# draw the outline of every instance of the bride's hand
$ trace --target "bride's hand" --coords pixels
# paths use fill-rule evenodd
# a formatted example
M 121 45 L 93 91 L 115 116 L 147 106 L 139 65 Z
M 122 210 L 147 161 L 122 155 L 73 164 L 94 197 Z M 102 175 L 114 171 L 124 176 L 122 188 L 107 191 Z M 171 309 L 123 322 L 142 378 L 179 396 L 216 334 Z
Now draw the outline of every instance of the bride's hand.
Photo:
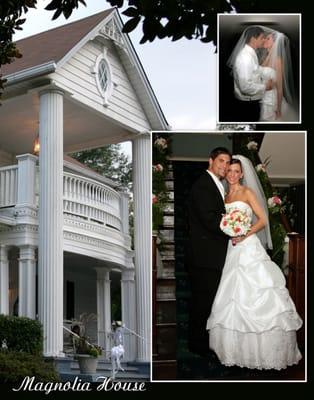
M 232 245 L 234 246 L 238 243 L 242 242 L 247 236 L 245 235 L 241 235 L 243 236 L 239 236 L 232 238 Z

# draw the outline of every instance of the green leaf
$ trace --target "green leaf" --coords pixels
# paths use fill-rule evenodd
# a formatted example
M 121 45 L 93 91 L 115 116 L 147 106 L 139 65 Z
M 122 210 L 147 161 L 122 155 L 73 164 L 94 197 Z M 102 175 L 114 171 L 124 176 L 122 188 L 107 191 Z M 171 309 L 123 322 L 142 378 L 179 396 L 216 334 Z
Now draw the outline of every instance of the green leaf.
M 134 30 L 138 24 L 140 20 L 140 17 L 135 17 L 126 22 L 126 24 L 124 26 L 122 31 L 125 33 L 128 33 Z
M 51 3 L 50 3 L 44 8 L 47 10 L 51 10 L 60 9 L 62 6 L 62 1 L 60 0 L 52 0 Z M 61 13 L 60 11 L 59 16 Z M 55 19 L 54 17 L 53 19 Z
M 139 13 L 137 9 L 133 7 L 129 7 L 129 8 L 125 10 L 125 11 L 121 13 L 124 15 L 125 15 L 129 17 L 139 17 Z

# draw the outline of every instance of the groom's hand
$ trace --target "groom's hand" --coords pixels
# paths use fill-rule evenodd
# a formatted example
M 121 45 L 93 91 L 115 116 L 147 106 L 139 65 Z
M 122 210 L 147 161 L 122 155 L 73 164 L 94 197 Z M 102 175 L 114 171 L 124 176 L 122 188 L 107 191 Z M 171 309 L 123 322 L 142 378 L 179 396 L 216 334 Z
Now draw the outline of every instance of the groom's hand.
M 271 90 L 273 89 L 274 85 L 273 81 L 274 80 L 270 79 L 266 82 L 266 91 Z

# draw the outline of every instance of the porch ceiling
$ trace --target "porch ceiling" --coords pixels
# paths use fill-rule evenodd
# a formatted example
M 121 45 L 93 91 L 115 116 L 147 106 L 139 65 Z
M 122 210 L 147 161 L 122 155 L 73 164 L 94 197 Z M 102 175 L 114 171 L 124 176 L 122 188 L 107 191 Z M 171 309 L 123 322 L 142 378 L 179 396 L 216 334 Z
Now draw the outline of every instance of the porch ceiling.
M 74 102 L 65 96 L 64 101 L 64 152 L 76 151 L 129 140 L 134 136 L 134 132 L 129 131 L 123 127 L 99 114 Z M 38 133 L 39 127 L 39 99 L 37 93 L 33 92 L 29 92 L 26 94 L 3 101 L 0 107 L 0 138 L 1 136 L 0 148 L 8 152 L 16 154 L 31 153 L 34 139 Z
M 90 274 L 92 270 L 96 276 L 95 268 L 105 268 L 110 269 L 112 274 L 116 275 L 117 274 L 120 276 L 121 267 L 111 262 L 105 261 L 100 260 L 86 256 L 65 251 L 64 254 L 64 264 L 66 269 L 71 271 L 77 273 L 77 272 L 86 274 L 86 273 Z

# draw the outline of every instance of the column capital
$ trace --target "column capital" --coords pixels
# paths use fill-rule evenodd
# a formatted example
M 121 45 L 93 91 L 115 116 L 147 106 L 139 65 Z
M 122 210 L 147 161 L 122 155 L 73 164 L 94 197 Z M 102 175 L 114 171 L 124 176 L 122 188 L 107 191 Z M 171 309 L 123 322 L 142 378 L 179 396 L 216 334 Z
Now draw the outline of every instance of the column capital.
M 151 139 L 152 136 L 150 131 L 141 131 L 143 132 L 139 132 L 133 139 L 132 137 L 132 141 L 138 140 L 141 139 Z
M 39 91 L 39 96 L 43 96 L 42 95 L 55 93 L 64 96 L 65 93 L 64 90 L 61 89 L 57 87 L 53 86 L 46 88 Z
M 135 270 L 131 269 L 133 270 L 126 269 L 121 271 L 121 281 L 134 281 L 135 277 Z
M 30 245 L 23 245 L 19 247 L 20 253 L 19 260 L 29 260 L 33 261 L 36 260 L 35 254 L 36 246 Z
M 0 261 L 8 261 L 8 255 L 9 247 L 6 245 L 0 244 Z
M 38 157 L 32 154 L 28 153 L 25 154 L 17 155 L 16 158 L 19 162 L 21 161 L 30 160 L 36 162 L 38 161 Z
M 97 280 L 106 280 L 110 281 L 110 269 L 98 267 L 95 268 L 97 275 Z

